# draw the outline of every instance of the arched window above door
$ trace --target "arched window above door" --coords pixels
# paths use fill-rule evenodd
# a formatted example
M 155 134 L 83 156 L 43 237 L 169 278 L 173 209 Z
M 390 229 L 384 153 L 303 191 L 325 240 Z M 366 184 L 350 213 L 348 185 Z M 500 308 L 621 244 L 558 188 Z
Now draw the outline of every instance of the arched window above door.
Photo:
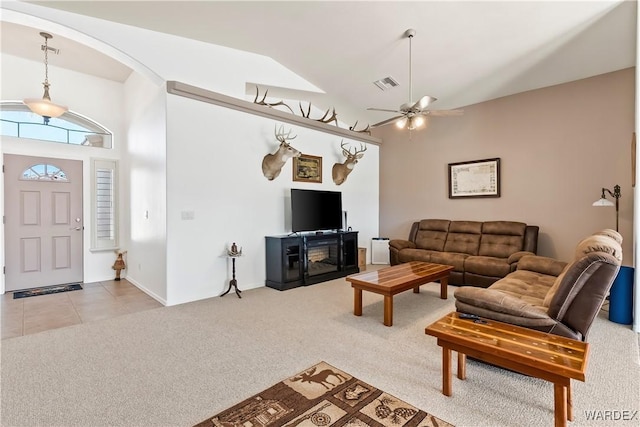
M 64 171 L 55 165 L 42 163 L 42 164 L 33 165 L 23 171 L 18 179 L 28 181 L 40 181 L 63 182 L 69 182 L 67 175 Z
M 58 118 L 51 118 L 49 124 L 45 125 L 41 116 L 30 111 L 28 107 L 21 102 L 13 101 L 2 101 L 0 105 L 0 134 L 4 136 L 11 136 L 15 137 L 48 141 L 73 145 L 107 148 L 112 148 L 113 135 L 105 128 L 94 121 L 77 113 L 68 111 Z

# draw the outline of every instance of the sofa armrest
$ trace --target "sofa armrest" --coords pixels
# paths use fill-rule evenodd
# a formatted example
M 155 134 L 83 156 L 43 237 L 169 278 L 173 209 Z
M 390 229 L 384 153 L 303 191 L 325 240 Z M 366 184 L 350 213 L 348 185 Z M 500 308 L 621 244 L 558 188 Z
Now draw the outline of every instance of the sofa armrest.
M 511 265 L 519 262 L 521 258 L 527 255 L 535 255 L 534 253 L 527 251 L 520 251 L 510 255 L 507 260 L 507 263 Z
M 496 313 L 513 316 L 520 318 L 537 319 L 549 319 L 548 315 L 545 311 L 522 300 L 497 290 L 466 286 L 457 289 L 454 294 L 456 300 L 470 306 Z
M 399 239 L 394 239 L 389 241 L 389 247 L 397 250 L 401 250 L 407 248 L 415 249 L 416 247 L 415 243 L 412 242 L 407 240 Z
M 559 276 L 566 266 L 567 262 L 560 261 L 552 258 L 535 255 L 525 255 L 519 260 L 517 270 L 526 270 L 548 275 L 553 276 Z

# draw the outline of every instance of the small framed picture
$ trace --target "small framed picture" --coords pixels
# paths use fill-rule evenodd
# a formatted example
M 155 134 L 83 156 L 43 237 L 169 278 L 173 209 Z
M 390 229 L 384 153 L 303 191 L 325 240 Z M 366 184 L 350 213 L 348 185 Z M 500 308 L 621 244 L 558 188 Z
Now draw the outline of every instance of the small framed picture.
M 448 164 L 449 172 L 449 198 L 493 197 L 500 197 L 500 158 L 494 158 L 481 160 L 452 163 Z
M 322 157 L 303 154 L 299 157 L 293 158 L 293 181 L 305 182 L 322 183 Z

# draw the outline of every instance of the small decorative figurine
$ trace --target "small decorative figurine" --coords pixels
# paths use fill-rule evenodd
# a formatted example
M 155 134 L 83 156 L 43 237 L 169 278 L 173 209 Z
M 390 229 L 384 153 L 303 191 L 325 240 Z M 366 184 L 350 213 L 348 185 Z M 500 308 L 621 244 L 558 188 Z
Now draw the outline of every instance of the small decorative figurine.
M 242 254 L 242 248 L 237 249 L 239 248 L 238 247 L 235 242 L 234 242 L 231 247 L 227 252 L 229 256 L 234 257 L 243 255 Z
M 116 260 L 113 266 L 112 265 L 112 269 L 116 270 L 116 276 L 114 280 L 116 281 L 120 281 L 121 280 L 120 275 L 122 270 L 127 268 L 123 259 L 123 255 L 127 252 L 118 252 L 118 255 Z

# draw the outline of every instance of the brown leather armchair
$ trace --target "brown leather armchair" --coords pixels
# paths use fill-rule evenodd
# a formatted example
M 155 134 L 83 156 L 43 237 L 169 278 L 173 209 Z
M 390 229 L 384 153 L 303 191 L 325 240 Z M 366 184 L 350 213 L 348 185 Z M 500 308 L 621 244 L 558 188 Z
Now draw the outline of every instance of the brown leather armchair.
M 475 314 L 479 316 L 491 319 L 585 341 L 593 321 L 601 307 L 618 272 L 622 261 L 621 236 L 617 231 L 606 229 L 582 240 L 577 246 L 574 260 L 568 264 L 551 258 L 533 255 L 524 256 L 519 262 L 517 270 L 485 289 L 474 287 L 461 287 L 454 292 L 457 311 Z

